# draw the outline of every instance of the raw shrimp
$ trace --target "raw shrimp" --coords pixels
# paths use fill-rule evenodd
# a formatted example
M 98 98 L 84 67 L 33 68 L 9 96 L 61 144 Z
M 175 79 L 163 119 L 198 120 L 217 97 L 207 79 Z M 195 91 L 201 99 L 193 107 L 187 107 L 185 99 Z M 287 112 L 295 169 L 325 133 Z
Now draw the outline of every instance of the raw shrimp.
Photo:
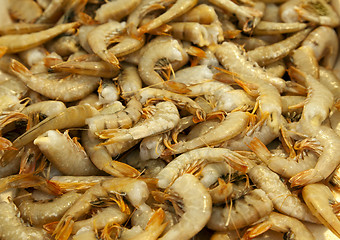
M 99 77 L 110 78 L 116 77 L 119 73 L 119 69 L 118 67 L 104 61 L 93 62 L 91 61 L 80 61 L 82 62 L 76 61 L 66 61 L 68 62 L 64 62 L 51 66 L 50 69 L 55 72 L 68 72 L 68 73 L 84 75 Z
M 209 187 L 218 181 L 219 178 L 225 175 L 232 174 L 236 171 L 232 168 L 230 168 L 230 165 L 225 161 L 221 162 L 217 162 L 207 163 L 202 169 L 200 173 L 201 178 L 200 179 L 201 183 L 206 187 L 208 188 Z
M 170 190 L 176 193 L 182 198 L 183 204 L 184 212 L 180 219 L 178 223 L 171 227 L 159 240 L 178 239 L 189 239 L 197 234 L 206 225 L 209 220 L 211 214 L 212 204 L 211 198 L 207 190 L 199 181 L 195 176 L 189 174 L 185 174 L 180 177 L 171 185 Z
M 15 1 L 9 1 L 8 8 L 8 10 L 12 18 L 28 23 L 32 23 L 33 22 L 40 17 L 42 13 L 42 9 L 40 7 L 35 1 L 31 0 L 19 0 Z
M 0 46 L 8 47 L 6 53 L 15 53 L 29 49 L 40 45 L 69 30 L 78 27 L 80 23 L 74 22 L 72 23 L 60 24 L 46 30 L 28 34 L 12 35 L 6 35 L 0 37 Z
M 248 125 L 250 115 L 248 113 L 235 111 L 231 113 L 217 126 L 205 134 L 191 140 L 184 142 L 180 142 L 176 144 L 171 145 L 169 149 L 162 153 L 162 155 L 167 155 L 175 153 L 176 154 L 181 153 L 197 148 L 209 145 L 213 146 L 228 140 L 236 136 L 241 133 L 244 128 Z
M 201 64 L 201 65 L 183 68 L 177 71 L 176 72 L 175 76 L 172 76 L 169 80 L 181 83 L 182 83 L 188 86 L 197 84 L 205 82 L 209 80 L 213 79 L 213 73 L 211 69 L 206 65 L 205 64 Z
M 267 167 L 263 165 L 257 165 L 248 171 L 248 174 L 253 183 L 259 188 L 263 190 L 272 201 L 275 209 L 283 213 L 301 220 L 310 222 L 317 223 L 318 221 L 313 215 L 305 204 L 295 195 L 288 189 L 287 185 L 282 182 L 278 174 L 274 173 Z
M 89 127 L 90 132 L 93 133 L 106 129 L 125 128 L 129 128 L 138 122 L 141 116 L 142 110 L 142 105 L 135 97 L 131 97 L 127 104 L 126 108 L 116 113 L 99 115 L 91 118 L 86 119 L 86 123 Z
M 15 205 L 11 202 L 6 202 L 2 201 L 0 204 L 0 218 L 1 222 L 0 229 L 0 235 L 1 239 L 8 240 L 20 239 L 35 240 L 40 240 L 52 239 L 44 230 L 26 226 L 17 215 L 17 209 Z
M 334 97 L 335 102 L 337 102 L 338 99 L 339 101 L 340 95 L 340 82 L 336 75 L 335 75 L 333 71 L 323 67 L 319 67 L 319 75 L 320 75 L 319 79 L 321 84 L 322 84 L 332 92 Z
M 217 231 L 223 231 L 237 229 L 247 226 L 259 220 L 263 217 L 268 215 L 272 212 L 273 208 L 273 204 L 264 191 L 260 189 L 253 189 L 242 198 L 235 201 L 231 206 L 219 207 L 213 207 L 211 216 L 207 224 L 207 228 Z
M 77 52 L 80 50 L 79 47 L 79 41 L 78 36 L 73 35 L 71 36 L 62 36 L 60 37 L 56 40 L 47 44 L 47 48 L 49 51 L 50 52 L 55 52 L 59 55 L 63 57 L 68 56 Z
M 73 224 L 75 220 L 87 213 L 91 208 L 91 202 L 97 200 L 100 196 L 100 198 L 104 198 L 109 196 L 109 194 L 121 193 L 125 193 L 133 206 L 138 207 L 145 202 L 149 195 L 149 191 L 147 185 L 144 181 L 134 178 L 113 178 L 113 179 L 104 181 L 88 189 L 78 200 L 71 208 L 67 210 L 67 211 L 59 222 L 53 234 L 56 239 L 67 239 L 71 233 Z
M 318 61 L 322 59 L 320 65 L 330 69 L 334 67 L 338 54 L 339 45 L 338 41 L 338 37 L 334 29 L 326 26 L 320 26 L 311 32 L 307 37 L 301 44 L 303 46 L 308 46 L 312 48 L 315 56 Z
M 72 236 L 72 240 L 96 240 L 98 239 L 96 234 L 95 230 L 84 228 L 82 229 L 80 229 L 76 234 Z
M 140 159 L 144 161 L 147 160 L 154 159 L 158 159 L 165 148 L 165 146 L 163 143 L 164 139 L 166 139 L 166 138 L 165 134 L 158 134 L 158 135 L 147 137 L 142 140 L 139 147 L 140 149 Z
M 185 13 L 195 6 L 196 5 L 198 1 L 196 0 L 177 0 L 168 10 L 154 19 L 138 28 L 138 34 L 141 35 L 157 28 L 164 24 L 165 24 Z
M 78 105 L 80 106 L 75 106 L 67 108 L 62 112 L 56 115 L 50 116 L 33 127 L 17 138 L 13 143 L 13 147 L 19 150 L 21 148 L 27 144 L 33 141 L 40 135 L 49 130 L 54 129 L 62 129 L 74 127 L 81 127 L 85 125 L 85 119 L 99 113 L 96 109 L 88 105 Z M 9 150 L 2 156 L 1 161 L 2 165 L 5 165 L 12 160 L 13 154 L 17 154 L 17 150 Z
M 298 1 L 298 5 L 294 7 L 295 12 L 296 11 L 299 18 L 312 23 L 331 27 L 335 27 L 339 25 L 340 21 L 340 19 L 336 12 L 333 9 L 329 3 L 328 3 L 324 0 L 306 0 L 302 1 Z
M 271 153 L 261 141 L 256 138 L 250 142 L 250 146 L 251 150 L 255 152 L 260 159 L 273 171 L 279 174 L 284 177 L 289 178 L 303 171 L 308 170 L 315 167 L 316 163 L 317 163 L 318 157 L 315 153 L 310 152 L 306 153 L 301 153 L 303 154 L 293 157 L 287 157 L 277 156 Z
M 61 16 L 63 15 L 64 9 L 67 2 L 67 0 L 52 0 L 39 18 L 40 19 L 37 19 L 36 23 L 56 23 Z
M 22 34 L 26 34 L 40 31 L 45 30 L 51 27 L 51 25 L 49 24 L 44 24 L 30 23 L 26 23 L 21 22 L 17 23 L 13 23 L 6 25 L 0 27 L 0 35 L 9 35 Z
M 219 178 L 218 181 L 218 185 L 212 188 L 209 188 L 209 193 L 212 199 L 212 203 L 216 204 L 225 203 L 228 198 L 230 197 L 233 192 L 233 184 L 230 182 L 227 183 L 223 180 Z
M 217 24 L 204 25 L 199 23 L 193 22 L 176 22 L 168 24 L 171 26 L 170 33 L 174 38 L 186 41 L 189 41 L 201 47 L 210 45 L 215 44 L 223 40 L 223 31 L 221 27 Z
M 66 107 L 64 103 L 60 101 L 41 101 L 43 102 L 38 102 L 30 105 L 26 107 L 22 110 L 22 113 L 26 115 L 38 113 L 44 117 L 48 117 L 54 115 L 56 115 L 64 111 L 65 111 Z
M 265 71 L 261 68 L 253 62 L 248 60 L 246 55 L 243 50 L 239 48 L 239 46 L 233 43 L 229 42 L 225 42 L 217 48 L 215 54 L 223 66 L 228 70 L 235 73 L 241 77 L 241 80 L 252 85 L 256 86 L 258 93 L 257 101 L 259 102 L 259 106 L 261 115 L 268 113 L 270 117 L 267 123 L 273 130 L 273 132 L 278 132 L 280 123 L 280 118 L 282 111 L 282 109 L 279 91 L 274 86 L 269 83 L 271 78 Z M 286 84 L 281 82 L 282 78 L 279 82 L 278 80 L 279 85 L 277 85 L 278 89 L 284 90 L 283 89 Z
M 57 185 L 60 189 L 63 192 L 67 192 L 77 190 L 86 190 L 99 183 L 103 181 L 113 179 L 113 177 L 111 176 L 53 176 L 49 181 L 53 184 Z
M 273 212 L 268 215 L 270 216 L 264 218 L 265 220 L 253 227 L 249 228 L 245 234 L 242 238 L 242 240 L 248 240 L 252 239 L 261 234 L 269 229 L 279 232 L 285 233 L 284 238 L 287 239 L 293 239 L 316 240 L 311 232 L 303 223 L 296 219 L 276 212 Z
M 108 207 L 98 211 L 93 217 L 83 220 L 76 221 L 73 226 L 72 233 L 74 234 L 78 232 L 81 228 L 84 228 L 96 230 L 102 229 L 108 224 L 122 224 L 126 221 L 128 217 L 127 213 L 123 212 L 116 206 L 110 206 Z
M 71 139 L 66 130 L 63 134 L 58 131 L 53 130 L 49 130 L 42 135 L 38 137 L 34 140 L 34 144 L 38 146 L 41 151 L 54 166 L 65 175 L 73 175 L 77 176 L 86 175 L 92 176 L 93 175 L 99 174 L 99 170 L 95 167 L 82 147 L 77 141 L 76 139 Z M 60 148 L 64 150 L 60 152 Z
M 340 238 L 340 222 L 337 216 L 334 212 L 334 208 L 337 203 L 333 194 L 329 188 L 325 185 L 321 183 L 313 183 L 315 184 L 310 184 L 306 186 L 302 189 L 302 195 L 304 200 L 311 211 L 317 218 L 320 222 L 333 232 L 336 236 Z
M 272 22 L 262 20 L 255 28 L 253 32 L 254 34 L 259 35 L 265 35 L 270 34 L 268 35 L 275 34 L 294 33 L 302 30 L 306 28 L 308 24 L 302 23 L 298 23 L 296 22 L 292 23 Z M 289 39 L 291 38 L 286 38 Z
M 133 65 L 127 64 L 122 64 L 122 69 L 121 73 L 118 78 L 118 83 L 121 90 L 121 95 L 123 99 L 133 96 L 136 92 L 142 88 L 142 81 L 138 73 L 137 67 Z
M 256 25 L 256 23 L 255 19 L 258 18 L 262 17 L 263 13 L 263 12 L 253 7 L 242 6 L 238 5 L 232 1 L 228 0 L 210 0 L 208 1 L 220 8 L 226 12 L 230 13 L 234 13 L 241 22 L 243 22 L 242 28 L 244 32 L 248 32 L 252 30 Z
M 170 100 L 174 102 L 179 108 L 183 108 L 190 113 L 194 115 L 194 121 L 198 122 L 201 121 L 205 120 L 206 116 L 206 114 L 202 108 L 194 101 L 188 97 L 183 95 L 171 92 L 166 90 L 153 88 L 149 87 L 146 87 L 141 89 L 136 93 L 136 97 L 142 104 L 146 104 L 149 100 L 155 99 L 162 100 Z
M 294 64 L 296 68 L 312 76 L 316 79 L 320 78 L 319 77 L 319 65 L 313 50 L 310 46 L 302 46 L 296 49 L 297 50 L 292 51 L 291 58 L 292 63 Z
M 81 194 L 73 191 L 64 194 L 57 198 L 52 201 L 43 202 L 35 201 L 29 197 L 19 196 L 16 202 L 21 215 L 23 219 L 29 222 L 33 225 L 37 226 L 41 226 L 48 223 L 59 220 L 67 210 L 69 208 L 80 198 Z
M 195 7 L 186 13 L 182 15 L 175 19 L 174 18 L 174 22 L 196 22 L 202 24 L 210 24 L 215 22 L 218 21 L 218 17 L 213 7 L 206 4 L 200 4 Z
M 113 81 L 107 79 L 103 79 L 105 80 L 102 80 L 98 89 L 98 93 L 99 99 L 98 98 L 99 103 L 104 104 L 109 104 L 113 102 L 118 101 L 119 97 L 119 90 Z
M 227 171 L 231 173 L 233 172 L 232 168 L 245 172 L 247 171 L 248 166 L 244 159 L 239 153 L 233 152 L 228 149 L 222 148 L 212 148 L 206 147 L 189 151 L 180 155 L 170 162 L 165 168 L 161 170 L 157 176 L 158 180 L 158 186 L 162 188 L 168 187 L 176 178 L 184 173 L 194 169 L 198 167 L 206 162 L 220 162 L 224 161 L 228 163 Z
M 110 155 L 104 146 L 97 146 L 102 142 L 95 138 L 90 136 L 86 131 L 83 131 L 82 138 L 82 143 L 93 164 L 99 169 L 113 176 L 118 177 L 136 177 L 140 175 L 139 171 L 128 165 L 124 163 L 117 161 L 112 160 Z
M 289 37 L 279 42 L 266 46 L 258 47 L 253 50 L 247 52 L 248 57 L 252 60 L 256 62 L 261 66 L 269 64 L 274 62 L 285 57 L 301 43 L 307 36 L 311 30 L 312 29 L 306 29 L 301 31 L 300 31 Z
M 133 127 L 128 129 L 112 129 L 104 130 L 96 134 L 101 138 L 108 139 L 104 144 L 106 145 L 111 143 L 118 142 L 122 142 L 141 139 L 150 136 L 154 135 L 171 130 L 176 126 L 179 121 L 179 115 L 178 111 L 176 107 L 173 103 L 169 102 L 159 102 L 155 107 L 155 111 L 154 115 L 148 118 L 144 121 L 139 123 Z
M 100 8 L 97 9 L 95 13 L 95 20 L 101 22 L 99 23 L 104 23 L 110 20 L 121 21 L 121 19 L 127 16 L 140 4 L 142 0 L 127 0 L 129 1 L 123 0 L 116 0 L 118 1 L 105 2 L 107 3 L 101 5 Z
M 34 74 L 27 69 L 24 65 L 17 61 L 13 59 L 11 67 L 14 72 L 27 86 L 33 90 L 38 92 L 43 95 L 56 100 L 60 99 L 62 101 L 67 102 L 79 100 L 88 95 L 96 89 L 99 84 L 100 78 L 96 77 L 88 76 L 85 77 L 81 75 L 64 75 L 59 73 L 51 74 L 48 73 Z
M 97 26 L 88 33 L 87 38 L 88 43 L 94 53 L 95 53 L 101 58 L 105 61 L 110 63 L 115 66 L 119 66 L 119 62 L 117 58 L 113 52 L 109 51 L 107 47 L 114 38 L 121 34 L 125 26 L 125 24 L 115 21 L 110 21 L 110 22 L 103 24 Z
M 172 38 L 164 38 L 164 40 L 159 40 L 151 42 L 147 45 L 147 49 L 143 53 L 139 61 L 138 67 L 138 71 L 141 78 L 146 85 L 152 85 L 153 87 L 162 88 L 164 80 L 154 69 L 158 61 L 163 60 L 170 63 L 175 62 L 183 62 L 185 65 L 183 54 L 184 51 L 177 40 Z
M 283 22 L 288 23 L 294 23 L 299 22 L 299 16 L 297 12 L 296 13 L 295 8 L 301 1 L 299 0 L 288 0 L 280 5 L 279 10 L 280 20 L 281 18 Z

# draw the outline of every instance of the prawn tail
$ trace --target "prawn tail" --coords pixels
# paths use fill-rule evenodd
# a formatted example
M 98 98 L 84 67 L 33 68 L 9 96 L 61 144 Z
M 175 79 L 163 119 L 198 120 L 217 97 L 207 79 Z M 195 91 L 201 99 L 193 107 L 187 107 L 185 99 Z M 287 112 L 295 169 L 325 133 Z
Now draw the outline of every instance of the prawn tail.
M 160 236 L 166 227 L 167 225 L 167 223 L 163 223 L 165 216 L 164 210 L 162 208 L 158 208 L 160 209 L 156 210 L 148 222 L 145 230 L 149 232 L 152 232 L 154 236 Z
M 107 166 L 105 170 L 107 170 L 108 173 L 116 177 L 135 177 L 140 176 L 141 173 L 137 170 L 129 165 L 118 161 L 114 161 L 114 160 L 109 164 L 111 165 Z
M 104 139 L 108 139 L 107 141 L 99 144 L 99 146 L 106 145 L 119 142 L 123 142 L 133 140 L 133 137 L 129 134 L 128 129 L 109 129 L 103 131 L 98 134 L 99 138 Z
M 190 92 L 190 90 L 185 84 L 177 82 L 172 81 L 168 80 L 170 81 L 164 81 L 163 84 L 166 90 L 168 90 L 177 93 L 182 94 L 186 94 Z
M 324 178 L 319 179 L 318 176 L 318 172 L 314 169 L 310 169 L 305 171 L 304 171 L 297 174 L 289 179 L 290 184 L 291 182 L 291 187 L 299 186 L 303 186 L 312 183 L 317 182 L 323 179 Z
M 55 229 L 52 235 L 55 235 L 55 239 L 58 240 L 67 240 L 71 234 L 73 229 L 74 221 L 71 216 L 67 216 L 66 219 L 61 219 Z
M 195 113 L 195 116 L 193 118 L 193 122 L 196 123 L 202 122 L 205 121 L 206 117 L 206 114 L 204 110 L 202 109 L 197 109 Z
M 244 173 L 247 172 L 248 168 L 248 163 L 239 157 L 235 155 L 231 155 L 233 156 L 225 156 L 225 159 L 226 161 L 230 166 L 236 170 Z
M 115 54 L 109 51 L 106 51 L 105 56 L 106 54 L 106 61 L 110 63 L 114 66 L 120 68 L 119 65 L 119 61 L 115 55 Z
M 241 240 L 249 240 L 254 238 L 264 233 L 269 230 L 272 226 L 272 224 L 266 221 L 267 222 L 263 222 L 255 226 L 248 229 L 247 230 L 245 234 L 243 235 Z
M 18 61 L 14 59 L 11 60 L 11 64 L 10 66 L 12 70 L 16 73 L 21 76 L 27 77 L 32 76 L 32 75 L 31 71 L 27 68 L 21 63 Z
M 12 142 L 9 140 L 5 138 L 0 136 L 0 150 L 13 150 L 17 149 L 12 146 Z
M 8 47 L 4 46 L 0 46 L 0 58 L 4 55 L 6 54 Z
M 264 160 L 267 160 L 271 155 L 270 151 L 268 149 L 258 138 L 254 137 L 254 139 L 247 145 L 262 161 L 267 162 Z

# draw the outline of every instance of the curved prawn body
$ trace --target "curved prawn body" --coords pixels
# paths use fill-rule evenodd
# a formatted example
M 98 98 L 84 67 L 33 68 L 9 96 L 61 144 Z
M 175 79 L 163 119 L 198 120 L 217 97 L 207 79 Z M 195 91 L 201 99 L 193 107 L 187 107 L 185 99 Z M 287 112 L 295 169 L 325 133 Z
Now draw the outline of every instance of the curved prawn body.
M 282 112 L 282 108 L 281 103 L 280 94 L 277 88 L 270 84 L 270 76 L 264 72 L 256 63 L 254 67 L 254 62 L 248 60 L 246 55 L 243 50 L 239 48 L 239 46 L 233 43 L 229 42 L 225 42 L 217 48 L 215 54 L 223 66 L 228 70 L 237 74 L 241 79 L 241 81 L 255 86 L 255 88 L 258 93 L 257 101 L 259 102 L 259 107 L 261 115 L 262 114 L 268 113 L 270 117 L 268 124 L 275 132 L 279 132 L 280 118 Z M 278 86 L 281 91 L 284 87 L 285 83 L 281 83 L 284 85 Z
M 155 107 L 155 111 L 154 115 L 140 123 L 136 124 L 134 127 L 127 129 L 112 129 L 104 130 L 96 134 L 101 138 L 110 139 L 101 145 L 106 145 L 111 143 L 123 141 L 123 142 L 128 141 L 141 139 L 150 136 L 154 135 L 171 130 L 176 126 L 179 121 L 179 114 L 177 108 L 173 103 L 169 102 L 159 102 Z
M 63 135 L 60 131 L 50 130 L 44 134 L 40 136 L 34 140 L 34 144 L 37 145 L 42 152 L 47 158 L 60 171 L 66 175 L 89 175 L 89 176 L 98 174 L 99 170 L 95 167 L 82 147 L 76 140 L 72 140 L 68 134 L 68 131 L 65 131 Z M 64 149 L 61 153 L 60 148 Z
M 340 237 L 340 222 L 335 212 L 333 207 L 335 207 L 337 203 L 333 194 L 329 188 L 325 185 L 321 183 L 314 183 L 306 186 L 302 189 L 302 195 L 304 200 L 311 211 L 316 217 L 319 221 L 329 229 L 338 237 Z
M 18 239 L 37 240 L 41 240 L 52 239 L 42 230 L 31 227 L 27 227 L 18 216 L 17 207 L 13 204 L 15 203 L 1 201 L 0 204 L 0 218 L 2 223 L 0 227 L 0 237 L 5 240 Z
M 174 225 L 159 239 L 162 240 L 178 239 L 180 238 L 184 239 L 188 239 L 194 236 L 206 225 L 209 220 L 211 214 L 212 208 L 212 201 L 210 196 L 207 190 L 199 181 L 196 177 L 190 174 L 185 174 L 180 177 L 171 185 L 170 190 L 178 194 L 182 199 L 184 208 L 184 212 L 180 219 L 178 223 Z
M 340 19 L 336 12 L 335 11 L 331 6 L 330 4 L 323 0 L 307 0 L 303 1 L 298 1 L 298 4 L 294 8 L 299 18 L 312 23 L 325 26 L 334 27 L 338 26 L 340 23 Z
M 82 135 L 82 142 L 86 152 L 94 165 L 100 170 L 104 171 L 109 174 L 115 177 L 136 177 L 140 175 L 140 172 L 128 165 L 124 163 L 117 161 L 112 160 L 112 157 L 104 146 L 98 146 L 102 142 L 94 137 L 90 137 L 88 133 L 85 130 Z
M 56 115 L 62 112 L 66 109 L 66 107 L 64 103 L 60 101 L 41 101 L 43 102 L 38 102 L 30 105 L 24 108 L 22 111 L 23 114 L 28 115 L 38 113 L 43 116 L 50 117 L 48 116 Z
M 142 88 L 142 81 L 138 73 L 137 67 L 133 65 L 127 64 L 123 64 L 121 73 L 118 78 L 118 84 L 120 88 L 122 98 L 127 98 L 133 96 L 135 92 L 136 92 Z
M 252 239 L 261 234 L 269 229 L 273 230 L 278 232 L 285 233 L 285 239 L 295 239 L 316 240 L 311 232 L 303 223 L 296 219 L 276 212 L 272 212 L 266 217 L 264 221 L 253 227 L 249 228 L 245 234 L 242 238 L 242 240 L 248 240 Z
M 279 42 L 275 43 L 271 45 L 263 46 L 258 47 L 253 50 L 247 52 L 248 57 L 252 60 L 256 62 L 261 66 L 269 64 L 281 59 L 289 55 L 289 53 L 297 47 L 307 36 L 311 30 L 312 29 L 307 29 L 300 31 L 289 37 Z
M 162 88 L 164 80 L 154 69 L 158 61 L 161 60 L 166 59 L 166 61 L 170 63 L 175 62 L 182 62 L 184 58 L 183 55 L 183 50 L 181 46 L 177 40 L 172 38 L 163 38 L 162 40 L 158 40 L 150 42 L 140 58 L 138 66 L 138 71 L 141 78 L 146 85 L 150 85 L 158 88 Z
M 37 2 L 30 0 L 18 0 L 20 1 L 9 2 L 8 6 L 8 10 L 12 17 L 17 20 L 30 23 L 35 22 L 36 19 L 40 17 L 42 13 L 42 9 L 40 7 Z
M 80 75 L 61 75 L 60 73 L 52 74 L 44 73 L 38 74 L 34 74 L 30 71 L 22 64 L 16 60 L 12 60 L 11 68 L 16 75 L 30 88 L 49 98 L 66 102 L 74 101 L 79 100 L 90 94 L 92 92 L 98 87 L 100 78 L 88 76 L 84 77 Z
M 33 201 L 33 199 L 28 199 L 24 198 L 19 200 L 21 202 L 17 204 L 22 218 L 34 225 L 39 226 L 52 222 L 59 220 L 64 214 L 67 210 L 69 208 L 80 198 L 81 194 L 74 192 L 68 192 L 55 199 L 52 201 L 45 202 Z
M 141 117 L 142 111 L 142 105 L 134 96 L 127 102 L 126 108 L 116 113 L 99 115 L 86 119 L 86 123 L 89 127 L 90 132 L 93 133 L 106 129 L 125 128 L 129 128 L 138 122 Z
M 317 155 L 310 152 L 305 156 L 301 155 L 293 157 L 289 157 L 285 158 L 280 156 L 273 155 L 259 139 L 255 138 L 250 142 L 249 146 L 253 152 L 255 152 L 258 157 L 273 171 L 279 174 L 284 177 L 289 178 L 301 172 L 314 168 L 318 160 Z
M 196 22 L 202 24 L 210 24 L 214 23 L 219 20 L 218 19 L 216 12 L 213 7 L 203 3 L 196 6 L 186 13 L 182 15 L 174 20 L 176 22 Z
M 3 35 L 8 35 L 23 34 L 27 34 L 41 31 L 50 28 L 51 26 L 50 24 L 46 24 L 28 23 L 21 22 L 19 23 L 14 23 L 7 25 L 1 26 L 0 29 L 0 34 Z
M 220 25 L 216 24 L 205 25 L 195 22 L 176 22 L 168 24 L 171 26 L 170 34 L 177 39 L 183 40 L 185 41 L 189 41 L 201 47 L 216 44 L 219 42 L 223 41 L 223 31 Z
M 230 208 L 229 206 L 221 207 L 213 207 L 211 216 L 207 224 L 207 228 L 217 231 L 224 231 L 238 229 L 254 223 L 264 217 L 268 215 L 272 212 L 273 208 L 273 203 L 262 189 L 255 189 L 247 193 L 243 198 L 236 200 L 234 204 Z
M 11 35 L 0 36 L 0 46 L 7 47 L 6 53 L 15 53 L 36 47 L 44 43 L 65 32 L 71 29 L 79 26 L 79 23 L 75 22 L 71 23 L 61 24 L 54 27 L 41 31 L 29 34 Z
M 241 6 L 238 5 L 232 1 L 228 0 L 210 0 L 208 1 L 225 11 L 230 13 L 234 13 L 241 22 L 243 22 L 242 28 L 244 32 L 248 32 L 252 30 L 256 25 L 256 20 L 257 18 L 261 18 L 263 14 L 263 12 L 253 7 Z
M 249 120 L 249 114 L 244 112 L 232 112 L 217 126 L 206 133 L 198 137 L 188 141 L 182 142 L 177 143 L 173 145 L 171 145 L 169 149 L 162 153 L 162 155 L 176 154 L 186 152 L 186 151 L 201 147 L 208 145 L 212 146 L 226 141 L 236 136 L 241 133 L 248 124 Z
M 56 239 L 67 239 L 72 231 L 72 227 L 77 219 L 85 214 L 90 210 L 92 206 L 91 202 L 99 199 L 97 198 L 102 198 L 109 197 L 110 194 L 121 193 L 126 193 L 127 198 L 128 198 L 133 206 L 137 207 L 144 204 L 149 195 L 149 191 L 147 185 L 144 181 L 134 178 L 115 178 L 108 180 L 104 181 L 90 188 L 73 204 L 71 208 L 69 208 L 59 222 L 53 234 Z
M 63 15 L 65 6 L 66 6 L 67 2 L 66 0 L 52 0 L 48 5 L 40 17 L 37 19 L 36 23 L 48 23 L 48 24 L 57 22 L 59 18 Z
M 273 22 L 261 20 L 254 29 L 253 33 L 257 35 L 267 35 L 278 34 L 293 33 L 298 32 L 306 28 L 308 24 L 304 23 L 294 22 L 293 23 L 279 22 Z
M 108 50 L 107 46 L 108 47 L 113 39 L 121 34 L 124 29 L 125 26 L 126 25 L 116 21 L 111 21 L 104 24 L 97 26 L 88 33 L 87 38 L 88 43 L 94 53 L 96 53 L 99 57 L 105 61 L 110 63 L 115 66 L 119 66 L 119 62 L 115 54 Z
M 138 34 L 141 35 L 157 28 L 164 24 L 168 23 L 169 22 L 179 16 L 180 16 L 191 9 L 196 5 L 198 1 L 196 0 L 177 0 L 167 11 L 154 19 L 138 28 Z
M 334 67 L 337 57 L 338 50 L 339 48 L 339 44 L 337 40 L 338 38 L 335 30 L 329 27 L 325 26 L 320 26 L 311 32 L 301 44 L 303 46 L 308 46 L 312 48 L 315 56 L 318 61 L 322 58 L 321 65 L 327 68 L 331 69 Z M 322 37 L 327 35 L 327 38 Z
M 205 147 L 186 152 L 180 155 L 170 162 L 165 168 L 161 170 L 157 176 L 158 180 L 158 186 L 162 188 L 168 187 L 176 178 L 184 173 L 196 168 L 206 162 L 210 163 L 213 162 L 221 162 L 225 161 L 229 165 L 227 168 L 229 172 L 233 172 L 232 168 L 236 169 L 243 172 L 246 172 L 248 167 L 247 163 L 241 155 L 228 149 L 222 148 L 213 148 Z
M 38 124 L 34 126 L 27 131 L 16 139 L 13 143 L 13 147 L 18 150 L 9 150 L 2 156 L 1 161 L 2 165 L 5 165 L 12 160 L 13 154 L 16 154 L 19 149 L 29 143 L 34 141 L 38 136 L 44 133 L 49 130 L 56 129 L 63 129 L 75 127 L 81 127 L 85 125 L 85 120 L 88 118 L 98 114 L 98 111 L 94 108 L 88 105 L 78 105 L 80 106 L 75 106 L 67 108 L 65 110 L 58 114 L 50 116 L 45 119 Z
M 319 77 L 319 65 L 318 61 L 315 56 L 313 49 L 309 46 L 302 46 L 297 49 L 293 51 L 291 55 L 292 61 L 296 68 L 312 76 L 316 79 L 320 78 Z
M 188 97 L 183 95 L 171 92 L 166 90 L 153 88 L 149 87 L 145 87 L 147 88 L 143 88 L 136 93 L 136 98 L 143 104 L 145 104 L 151 100 L 155 99 L 156 100 L 170 100 L 176 104 L 179 108 L 182 108 L 186 110 L 190 113 L 194 115 L 194 121 L 198 121 L 197 122 L 205 120 L 206 116 L 206 114 L 199 104 L 198 105 L 195 101 Z
M 95 16 L 95 20 L 101 22 L 99 23 L 104 23 L 110 20 L 120 21 L 120 20 L 126 16 L 127 16 L 140 4 L 142 0 L 128 0 L 130 1 L 122 0 L 118 0 L 116 1 L 112 1 L 101 5 L 96 11 Z
M 309 210 L 308 208 L 297 196 L 293 195 L 286 185 L 281 181 L 279 175 L 271 171 L 268 167 L 262 165 L 258 165 L 249 170 L 248 174 L 250 178 L 256 186 L 266 192 L 267 195 L 271 200 L 273 202 L 274 208 L 280 212 L 296 218 L 301 220 L 310 222 L 317 223 L 318 221 Z

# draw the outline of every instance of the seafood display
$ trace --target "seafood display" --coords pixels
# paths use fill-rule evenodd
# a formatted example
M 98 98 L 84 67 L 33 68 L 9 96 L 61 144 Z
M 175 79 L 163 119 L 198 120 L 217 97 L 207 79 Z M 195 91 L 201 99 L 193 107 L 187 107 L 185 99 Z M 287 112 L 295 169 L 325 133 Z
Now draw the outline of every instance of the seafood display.
M 340 53 L 340 0 L 245 0 L 241 1 L 217 0 L 0 0 L 0 209 L 0 240 L 22 239 L 159 240 L 259 240 L 264 239 L 327 240 L 340 239 Z

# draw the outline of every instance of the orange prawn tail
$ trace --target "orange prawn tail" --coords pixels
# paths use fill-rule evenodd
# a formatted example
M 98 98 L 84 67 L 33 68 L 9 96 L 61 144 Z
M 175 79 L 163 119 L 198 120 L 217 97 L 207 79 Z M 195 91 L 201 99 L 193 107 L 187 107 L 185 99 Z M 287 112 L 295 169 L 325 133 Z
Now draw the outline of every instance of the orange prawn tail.
M 0 136 L 0 150 L 14 150 L 17 148 L 12 147 L 12 142 L 9 140 L 5 138 Z
M 264 222 L 248 229 L 247 230 L 245 234 L 243 235 L 241 240 L 250 240 L 264 233 L 269 230 L 272 226 L 272 224 L 268 222 Z
M 31 76 L 32 74 L 29 69 L 26 68 L 23 64 L 18 61 L 14 59 L 12 59 L 11 62 L 10 66 L 12 70 L 16 73 L 20 75 L 27 76 Z
M 55 235 L 55 239 L 58 240 L 67 240 L 69 237 L 71 235 L 74 223 L 75 222 L 71 219 L 73 218 L 69 216 L 65 218 L 67 219 L 62 219 L 58 224 L 55 229 L 52 235 Z
M 113 160 L 110 164 L 109 170 L 111 175 L 112 175 L 116 177 L 136 177 L 141 175 L 141 173 L 137 170 L 129 165 L 122 162 L 116 161 Z
M 304 186 L 308 184 L 314 183 L 322 180 L 323 178 L 318 176 L 318 172 L 314 169 L 310 169 L 299 173 L 289 179 L 290 184 L 291 182 L 291 187 L 300 186 Z
M 115 54 L 109 51 L 106 51 L 105 56 L 106 54 L 106 61 L 110 63 L 114 66 L 120 68 L 119 65 L 119 61 L 117 57 L 116 58 Z
M 164 210 L 162 208 L 158 208 L 160 209 L 156 210 L 148 222 L 145 230 L 148 232 L 153 232 L 154 234 L 155 235 L 160 236 L 166 227 L 167 225 L 167 223 L 163 223 L 165 216 Z
M 271 154 L 266 145 L 261 142 L 258 138 L 254 137 L 254 139 L 247 145 L 261 160 L 265 158 L 263 157 L 267 158 L 271 156 Z
M 226 155 L 225 159 L 228 164 L 233 168 L 238 171 L 245 173 L 246 173 L 248 169 L 248 165 L 247 162 L 246 162 L 240 158 L 236 156 L 228 157 Z
M 0 58 L 4 55 L 6 54 L 8 47 L 4 46 L 0 46 Z

